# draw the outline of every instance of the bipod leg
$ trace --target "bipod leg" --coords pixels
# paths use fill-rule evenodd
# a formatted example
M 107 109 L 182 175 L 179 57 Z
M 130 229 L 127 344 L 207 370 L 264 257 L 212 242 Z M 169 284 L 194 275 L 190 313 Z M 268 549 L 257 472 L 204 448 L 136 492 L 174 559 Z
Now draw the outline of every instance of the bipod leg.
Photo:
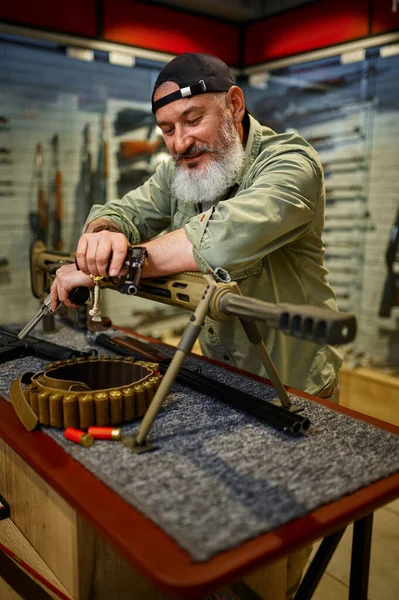
M 268 376 L 271 381 L 283 407 L 292 411 L 291 402 L 283 385 L 268 351 L 263 341 L 258 327 L 255 322 L 240 318 L 243 327 L 250 342 L 256 346 L 263 365 L 267 371 Z
M 209 304 L 216 286 L 216 282 L 211 278 L 208 279 L 209 284 L 205 290 L 204 294 L 184 331 L 172 360 L 161 381 L 160 385 L 145 414 L 132 444 L 129 447 L 136 452 L 142 452 L 153 448 L 146 444 L 146 439 L 152 425 L 169 391 L 177 376 L 185 358 L 190 352 L 200 332 L 209 308 Z

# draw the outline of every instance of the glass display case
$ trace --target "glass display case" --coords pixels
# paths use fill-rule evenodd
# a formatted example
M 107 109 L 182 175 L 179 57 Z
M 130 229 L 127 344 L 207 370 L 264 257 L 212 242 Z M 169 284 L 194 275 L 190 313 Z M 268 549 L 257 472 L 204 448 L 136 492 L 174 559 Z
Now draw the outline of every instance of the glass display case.
M 0 66 L 2 83 L 0 101 L 0 258 L 0 311 L 2 323 L 23 323 L 37 310 L 38 300 L 33 297 L 30 289 L 29 252 L 31 241 L 40 237 L 49 248 L 73 252 L 91 205 L 120 197 L 147 179 L 165 155 L 162 140 L 156 129 L 150 103 L 153 84 L 162 64 L 138 59 L 133 66 L 111 65 L 108 52 L 86 50 L 77 53 L 64 45 L 2 35 L 0 39 Z M 148 300 L 129 298 L 107 290 L 104 294 L 105 313 L 120 324 L 134 324 L 137 310 L 147 310 Z
M 278 132 L 295 130 L 305 137 L 318 151 L 325 172 L 326 204 L 324 237 L 326 265 L 329 271 L 328 279 L 335 291 L 340 311 L 354 312 L 358 320 L 358 335 L 350 351 L 358 360 L 383 364 L 395 371 L 399 364 L 398 308 L 392 307 L 384 319 L 379 316 L 387 272 L 386 251 L 399 203 L 398 182 L 396 172 L 399 156 L 397 140 L 399 125 L 399 56 L 387 47 L 374 47 L 360 52 L 333 56 L 308 62 L 297 62 L 274 69 L 262 69 L 250 74 L 244 84 L 247 104 L 261 122 Z

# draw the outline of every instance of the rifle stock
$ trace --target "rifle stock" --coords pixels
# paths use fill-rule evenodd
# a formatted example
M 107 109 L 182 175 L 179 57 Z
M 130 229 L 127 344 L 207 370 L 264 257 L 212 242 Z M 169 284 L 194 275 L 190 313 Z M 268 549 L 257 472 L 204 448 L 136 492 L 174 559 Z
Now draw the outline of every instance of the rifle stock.
M 143 154 L 153 154 L 157 148 L 161 145 L 163 139 L 159 139 L 152 142 L 148 140 L 129 140 L 121 141 L 120 145 L 122 157 L 126 160 Z

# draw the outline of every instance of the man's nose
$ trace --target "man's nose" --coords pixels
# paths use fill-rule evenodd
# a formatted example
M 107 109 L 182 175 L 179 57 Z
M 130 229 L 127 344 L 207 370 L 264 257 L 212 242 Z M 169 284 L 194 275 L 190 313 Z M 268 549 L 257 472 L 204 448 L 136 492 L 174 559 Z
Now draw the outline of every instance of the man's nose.
M 175 132 L 174 141 L 175 153 L 184 153 L 193 143 L 193 137 L 183 130 L 185 129 L 178 129 L 176 128 Z

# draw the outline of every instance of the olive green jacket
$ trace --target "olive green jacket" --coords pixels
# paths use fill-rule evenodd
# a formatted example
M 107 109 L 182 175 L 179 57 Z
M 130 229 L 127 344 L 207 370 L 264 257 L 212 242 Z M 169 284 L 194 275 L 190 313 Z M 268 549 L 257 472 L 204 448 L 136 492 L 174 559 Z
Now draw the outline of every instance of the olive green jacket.
M 86 223 L 100 217 L 110 218 L 134 244 L 146 241 L 167 230 L 184 229 L 193 246 L 193 255 L 201 272 L 213 272 L 216 278 L 224 280 L 229 278 L 238 282 L 243 294 L 272 303 L 308 304 L 336 309 L 334 293 L 326 280 L 322 234 L 324 219 L 325 197 L 323 171 L 316 152 L 305 140 L 295 133 L 277 134 L 250 117 L 250 127 L 245 152 L 245 161 L 232 197 L 222 199 L 203 213 L 194 202 L 180 203 L 170 192 L 175 167 L 172 158 L 165 160 L 148 181 L 119 200 L 109 202 L 104 206 L 94 205 Z M 332 348 L 286 336 L 279 331 L 257 323 L 283 383 L 315 395 L 332 382 L 341 363 L 340 354 Z M 262 376 L 268 376 L 253 346 L 249 343 L 238 319 L 215 322 L 208 318 L 199 339 L 205 355 Z

